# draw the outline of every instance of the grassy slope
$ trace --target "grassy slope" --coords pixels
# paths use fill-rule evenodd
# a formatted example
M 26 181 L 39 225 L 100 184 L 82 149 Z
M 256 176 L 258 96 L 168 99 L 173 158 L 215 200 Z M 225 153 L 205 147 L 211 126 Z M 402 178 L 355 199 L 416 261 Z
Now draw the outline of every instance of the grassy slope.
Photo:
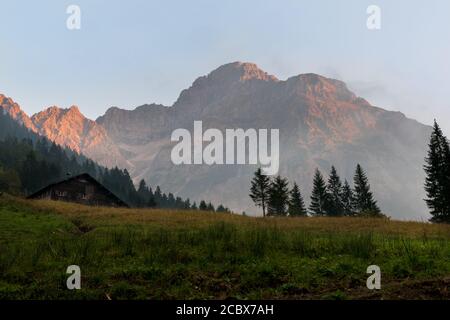
M 340 218 L 253 218 L 231 215 L 184 211 L 93 208 L 59 202 L 29 201 L 3 195 L 0 199 L 0 299 L 180 299 L 247 298 L 251 299 L 282 298 L 295 299 L 340 298 L 439 298 L 450 299 L 450 226 L 376 219 Z M 70 291 L 65 288 L 67 265 L 80 265 L 82 273 L 82 290 Z M 382 272 L 382 290 L 371 291 L 366 288 L 366 268 L 371 264 L 380 265 Z

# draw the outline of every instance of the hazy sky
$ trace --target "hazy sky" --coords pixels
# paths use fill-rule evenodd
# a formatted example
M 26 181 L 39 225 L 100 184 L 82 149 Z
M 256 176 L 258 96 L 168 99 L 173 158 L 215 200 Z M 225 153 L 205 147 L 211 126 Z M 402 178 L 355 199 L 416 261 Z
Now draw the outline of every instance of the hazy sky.
M 371 103 L 387 109 L 401 111 L 410 117 L 428 124 L 436 117 L 446 132 L 450 135 L 450 2 L 446 0 L 436 1 L 366 1 L 236 0 L 150 1 L 74 0 L 70 1 L 52 0 L 31 1 L 17 0 L 0 0 L 2 16 L 0 20 L 0 92 L 15 99 L 25 111 L 31 114 L 51 105 L 66 107 L 76 104 L 84 114 L 94 119 L 112 105 L 130 109 L 146 103 L 160 103 L 171 105 L 177 98 L 181 90 L 190 86 L 194 79 L 211 71 L 220 65 L 237 60 L 254 62 L 266 71 L 282 79 L 302 73 L 313 72 L 343 80 L 358 94 L 368 99 Z M 81 30 L 69 31 L 66 26 L 66 9 L 71 3 L 81 7 Z M 381 30 L 367 30 L 367 7 L 372 4 L 381 7 Z

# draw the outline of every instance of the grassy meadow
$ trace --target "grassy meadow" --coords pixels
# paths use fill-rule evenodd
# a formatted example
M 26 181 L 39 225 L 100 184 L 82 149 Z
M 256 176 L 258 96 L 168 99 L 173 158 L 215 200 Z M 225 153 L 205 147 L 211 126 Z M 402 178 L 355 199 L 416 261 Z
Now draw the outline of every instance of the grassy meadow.
M 255 218 L 226 214 L 192 211 L 96 208 L 67 203 L 46 201 L 31 201 L 4 195 L 0 199 L 0 299 L 276 299 L 450 299 L 450 225 L 437 225 L 425 223 L 392 221 L 385 219 L 354 218 Z M 381 267 L 381 290 L 368 290 L 366 286 L 366 268 L 373 263 Z M 82 276 L 81 290 L 67 290 L 66 285 L 66 267 L 80 265 Z

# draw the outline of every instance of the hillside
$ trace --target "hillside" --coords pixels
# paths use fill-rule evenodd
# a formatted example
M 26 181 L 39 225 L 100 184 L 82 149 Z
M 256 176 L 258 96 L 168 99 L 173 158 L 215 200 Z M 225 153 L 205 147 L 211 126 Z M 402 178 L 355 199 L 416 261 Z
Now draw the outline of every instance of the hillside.
M 226 298 L 257 299 L 450 299 L 448 288 L 450 284 L 450 226 L 379 219 L 345 218 L 254 218 L 235 215 L 188 211 L 94 208 L 58 202 L 29 201 L 4 195 L 0 199 L 0 299 L 222 299 Z M 82 273 L 82 290 L 72 291 L 65 289 L 66 267 L 73 264 L 79 265 Z M 382 290 L 371 291 L 366 288 L 366 267 L 372 264 L 380 266 L 382 273 Z
M 314 74 L 303 74 L 282 80 L 268 74 L 251 63 L 234 62 L 220 67 L 210 73 L 195 80 L 192 86 L 182 91 L 173 106 L 147 104 L 132 110 L 126 110 L 115 107 L 109 109 L 94 122 L 86 119 L 75 110 L 53 108 L 31 117 L 32 125 L 42 134 L 59 143 L 69 145 L 104 165 L 116 164 L 127 169 L 136 183 L 143 178 L 150 184 L 159 185 L 164 189 L 173 191 L 176 195 L 194 200 L 209 199 L 214 203 L 225 203 L 234 211 L 258 214 L 247 194 L 254 166 L 188 165 L 175 167 L 170 160 L 170 152 L 174 144 L 170 140 L 171 133 L 178 128 L 192 129 L 194 120 L 202 120 L 204 129 L 211 128 L 225 129 L 230 128 L 280 129 L 280 174 L 299 184 L 305 197 L 310 196 L 312 176 L 316 167 L 327 173 L 333 163 L 343 179 L 352 180 L 354 168 L 358 162 L 366 169 L 372 188 L 382 210 L 394 218 L 424 220 L 428 218 L 423 189 L 424 173 L 422 168 L 431 128 L 408 118 L 398 112 L 389 111 L 373 106 L 367 101 L 351 92 L 344 82 Z M 54 114 L 61 115 L 61 120 L 55 121 Z

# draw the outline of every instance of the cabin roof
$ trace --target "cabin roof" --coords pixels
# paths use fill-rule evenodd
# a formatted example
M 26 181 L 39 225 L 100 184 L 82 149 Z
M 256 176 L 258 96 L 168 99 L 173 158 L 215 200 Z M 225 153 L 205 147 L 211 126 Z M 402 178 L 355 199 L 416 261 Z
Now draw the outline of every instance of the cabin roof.
M 58 182 L 53 183 L 28 196 L 27 199 L 31 199 L 35 198 L 53 188 L 66 183 L 73 181 L 73 180 L 84 179 L 104 190 L 107 195 L 112 198 L 116 201 L 123 206 L 128 207 L 130 206 L 103 185 L 90 175 L 87 173 L 83 173 Z

